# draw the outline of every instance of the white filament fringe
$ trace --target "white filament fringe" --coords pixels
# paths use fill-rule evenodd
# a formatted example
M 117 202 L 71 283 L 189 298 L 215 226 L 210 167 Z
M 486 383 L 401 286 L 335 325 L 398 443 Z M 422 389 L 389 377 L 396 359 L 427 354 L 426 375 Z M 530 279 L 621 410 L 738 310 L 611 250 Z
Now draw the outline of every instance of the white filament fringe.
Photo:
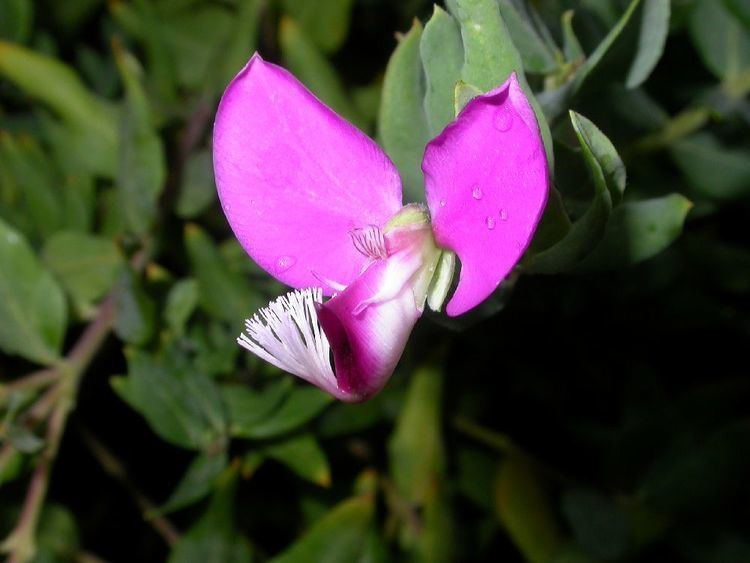
M 246 329 L 237 340 L 241 346 L 268 362 L 309 382 L 327 387 L 336 386 L 336 378 L 330 361 L 330 345 L 318 319 L 315 304 L 322 304 L 322 290 L 318 288 L 310 288 L 291 292 L 274 300 L 245 322 Z

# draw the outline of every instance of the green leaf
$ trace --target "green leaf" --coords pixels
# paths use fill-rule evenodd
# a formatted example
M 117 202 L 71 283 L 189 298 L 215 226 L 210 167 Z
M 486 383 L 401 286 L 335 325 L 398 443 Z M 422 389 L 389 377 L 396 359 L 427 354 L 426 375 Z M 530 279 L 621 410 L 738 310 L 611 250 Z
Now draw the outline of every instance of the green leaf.
M 670 10 L 670 0 L 644 0 L 638 46 L 635 57 L 628 72 L 626 82 L 627 88 L 636 88 L 644 82 L 652 72 L 662 55 L 669 30 Z
M 267 386 L 261 392 L 242 385 L 222 385 L 220 391 L 229 414 L 230 424 L 230 432 L 232 436 L 254 438 L 254 430 L 259 424 L 263 424 L 272 413 L 279 408 L 291 391 L 291 382 L 287 377 Z
M 80 549 L 79 531 L 75 518 L 69 510 L 59 505 L 49 504 L 44 506 L 40 516 L 37 535 L 37 551 L 34 561 L 37 563 L 49 561 L 69 561 L 74 560 Z
M 297 21 L 305 33 L 320 50 L 325 53 L 331 53 L 337 51 L 342 45 L 348 33 L 352 8 L 355 0 L 319 0 L 312 2 L 305 0 L 284 0 L 283 4 L 285 11 Z
M 464 62 L 461 74 L 461 79 L 485 92 L 489 91 L 503 83 L 515 71 L 519 82 L 535 112 L 543 140 L 550 170 L 554 170 L 554 158 L 551 133 L 543 112 L 526 80 L 522 58 L 514 43 L 500 10 L 498 3 L 481 0 L 455 0 L 452 10 L 460 25 L 464 50 Z
M 0 39 L 4 39 L 15 42 L 24 43 L 28 40 L 32 29 L 33 19 L 33 5 L 32 0 L 4 0 L 0 5 Z
M 46 105 L 65 121 L 69 130 L 76 133 L 74 139 L 68 138 L 67 143 L 76 145 L 82 136 L 96 141 L 98 161 L 94 163 L 95 171 L 107 175 L 112 175 L 115 170 L 117 138 L 117 127 L 112 107 L 100 100 L 88 90 L 71 68 L 58 61 L 17 45 L 0 41 L 0 73 L 31 97 Z M 50 88 L 49 84 L 54 84 L 55 88 Z
M 627 267 L 652 257 L 668 247 L 681 233 L 685 219 L 692 206 L 691 202 L 679 194 L 671 194 L 663 197 L 634 202 L 625 203 L 614 210 L 602 240 L 590 255 L 577 267 L 577 271 L 592 271 L 617 269 Z
M 546 492 L 537 466 L 520 452 L 514 451 L 502 461 L 496 477 L 494 496 L 495 510 L 497 515 L 513 542 L 529 563 L 546 563 L 553 560 L 554 555 L 564 546 L 563 536 Z
M 128 53 L 118 48 L 115 51 L 116 62 L 125 86 L 126 97 L 121 119 L 119 160 L 117 183 L 119 198 L 128 227 L 135 233 L 143 233 L 149 229 L 155 219 L 157 211 L 157 201 L 163 188 L 166 177 L 166 161 L 162 142 L 153 126 L 151 111 L 142 86 L 141 71 L 137 61 Z
M 562 511 L 568 522 L 578 543 L 592 555 L 607 560 L 619 559 L 625 554 L 629 544 L 629 527 L 626 513 L 610 498 L 595 491 L 580 489 L 573 489 L 565 492 L 562 498 Z
M 463 61 L 463 49 L 459 27 L 454 18 L 435 4 L 432 17 L 426 24 L 420 40 L 420 55 L 426 79 L 426 85 L 424 99 L 424 108 L 431 136 L 435 136 L 441 132 L 445 126 L 454 119 L 454 92 L 457 82 L 460 78 Z
M 225 43 L 215 54 L 216 59 L 214 63 L 218 73 L 214 81 L 217 93 L 223 91 L 232 78 L 237 74 L 247 61 L 250 53 L 256 50 L 258 31 L 261 20 L 261 14 L 266 4 L 266 0 L 244 0 L 238 3 L 237 11 L 233 18 L 233 23 Z
M 167 296 L 164 312 L 164 317 L 168 326 L 176 335 L 181 336 L 184 332 L 185 325 L 197 306 L 199 297 L 199 290 L 197 281 L 192 278 L 187 278 L 179 281 L 172 286 Z
M 0 165 L 4 172 L 5 206 L 0 203 L 0 211 L 9 223 L 19 228 L 28 225 L 25 231 L 30 237 L 44 239 L 62 227 L 63 215 L 58 180 L 52 168 L 52 164 L 34 139 L 28 135 L 15 137 L 3 131 L 0 135 Z
M 201 454 L 193 460 L 187 470 L 167 501 L 157 510 L 157 514 L 163 514 L 175 511 L 190 505 L 205 497 L 212 489 L 216 480 L 226 467 L 228 459 L 226 451 L 222 450 L 219 454 Z
M 454 112 L 456 116 L 460 113 L 467 104 L 474 98 L 482 94 L 482 91 L 475 87 L 460 80 L 455 84 L 454 97 Z
M 324 55 L 317 50 L 314 44 L 310 42 L 298 25 L 292 19 L 286 18 L 281 20 L 280 29 L 280 44 L 284 58 L 289 69 L 319 98 L 344 118 L 361 127 L 362 121 L 343 85 L 336 71 Z
M 280 436 L 305 424 L 320 414 L 331 402 L 333 398 L 316 388 L 308 386 L 304 387 L 295 387 L 280 401 L 278 396 L 283 392 L 272 387 L 265 393 L 261 395 L 246 393 L 241 397 L 230 397 L 231 393 L 227 387 L 223 397 L 227 402 L 232 422 L 232 435 L 245 438 L 262 439 Z M 272 404 L 277 406 L 269 408 Z M 262 412 L 263 416 L 258 415 Z
M 302 538 L 293 544 L 280 555 L 272 559 L 271 563 L 308 563 L 314 561 L 330 563 L 350 563 L 359 561 L 366 551 L 366 541 L 374 513 L 374 498 L 371 492 L 343 501 L 317 521 L 305 534 Z
M 46 241 L 42 254 L 43 260 L 71 297 L 76 304 L 88 305 L 106 294 L 117 278 L 118 273 L 123 264 L 122 256 L 112 240 L 97 236 L 70 231 L 60 231 Z
M 701 132 L 678 141 L 671 145 L 670 152 L 674 161 L 681 170 L 687 183 L 696 193 L 713 200 L 737 200 L 750 194 L 750 151 L 741 148 L 733 149 L 722 146 L 716 138 L 709 133 Z
M 529 21 L 519 13 L 511 0 L 497 0 L 502 17 L 506 24 L 512 40 L 521 56 L 524 68 L 528 73 L 545 74 L 554 72 L 558 67 L 555 54 Z
M 585 61 L 580 65 L 571 79 L 557 89 L 540 93 L 538 97 L 541 105 L 544 109 L 544 114 L 550 122 L 555 123 L 561 114 L 569 108 L 573 99 L 579 92 L 588 79 L 599 67 L 628 25 L 634 13 L 640 4 L 640 0 L 632 0 L 628 7 L 614 26 Z
M 176 206 L 177 215 L 185 219 L 192 218 L 198 215 L 216 201 L 216 190 L 214 181 L 212 157 L 211 152 L 206 148 L 190 155 L 185 164 L 180 190 Z
M 424 91 L 419 49 L 422 32 L 422 25 L 416 19 L 409 32 L 401 38 L 388 63 L 385 76 L 379 116 L 379 134 L 386 152 L 398 169 L 402 180 L 405 202 L 417 202 L 424 201 L 424 183 L 421 170 L 422 157 L 430 135 L 424 108 Z
M 66 327 L 67 313 L 64 294 L 50 273 L 44 269 L 24 238 L 0 219 L 0 305 L 0 347 L 7 353 L 20 355 L 32 361 L 43 364 L 51 364 L 58 360 Z
M 723 0 L 725 5 L 734 15 L 737 18 L 743 23 L 748 30 L 750 30 L 750 4 L 745 0 Z
M 45 441 L 33 433 L 25 426 L 14 425 L 9 426 L 7 433 L 7 438 L 9 443 L 18 451 L 27 454 L 31 454 L 39 452 L 44 447 Z
M 444 471 L 444 449 L 440 427 L 443 378 L 442 374 L 433 368 L 423 367 L 416 371 L 411 380 L 404 404 L 397 419 L 395 429 L 388 446 L 390 467 L 396 487 L 409 502 L 422 504 L 426 501 L 434 482 Z
M 175 445 L 189 449 L 203 449 L 211 447 L 225 439 L 227 422 L 224 407 L 217 388 L 211 380 L 196 371 L 189 365 L 181 365 L 176 362 L 156 358 L 135 350 L 129 350 L 127 354 L 129 375 L 126 379 L 118 378 L 113 380 L 113 387 L 124 400 L 144 417 L 154 431 L 163 439 Z
M 561 17 L 561 22 L 563 38 L 563 49 L 566 60 L 570 62 L 585 60 L 585 54 L 575 33 L 572 23 L 574 12 L 573 10 L 566 10 Z
M 189 259 L 200 290 L 200 304 L 206 312 L 239 327 L 243 319 L 254 313 L 261 305 L 256 295 L 252 294 L 250 282 L 242 275 L 230 270 L 215 246 L 213 241 L 198 225 L 188 224 L 185 228 L 185 242 Z
M 583 116 L 572 111 L 570 115 L 572 124 L 582 150 L 583 157 L 593 179 L 594 187 L 594 197 L 584 215 L 575 223 L 561 240 L 548 249 L 532 257 L 530 263 L 530 271 L 537 273 L 554 273 L 569 270 L 591 252 L 604 235 L 614 200 L 619 201 L 625 188 L 625 168 L 613 145 L 593 123 Z
M 236 467 L 232 467 L 221 476 L 217 489 L 207 510 L 200 519 L 180 540 L 173 549 L 168 559 L 169 563 L 250 563 L 253 557 L 251 546 L 245 537 L 237 532 L 233 520 L 233 505 L 236 488 Z
M 114 332 L 127 343 L 140 345 L 146 343 L 154 335 L 156 322 L 156 306 L 153 300 L 145 293 L 138 279 L 130 269 L 126 267 L 121 274 L 114 288 L 115 312 Z
M 319 485 L 326 487 L 330 486 L 331 480 L 330 469 L 326 455 L 314 437 L 308 433 L 304 433 L 273 444 L 264 448 L 263 453 L 268 457 L 276 460 L 285 465 L 301 477 Z
M 750 67 L 750 33 L 740 23 L 721 1 L 707 0 L 697 0 L 688 21 L 688 28 L 693 42 L 705 66 L 720 80 L 729 81 L 739 76 L 742 72 Z

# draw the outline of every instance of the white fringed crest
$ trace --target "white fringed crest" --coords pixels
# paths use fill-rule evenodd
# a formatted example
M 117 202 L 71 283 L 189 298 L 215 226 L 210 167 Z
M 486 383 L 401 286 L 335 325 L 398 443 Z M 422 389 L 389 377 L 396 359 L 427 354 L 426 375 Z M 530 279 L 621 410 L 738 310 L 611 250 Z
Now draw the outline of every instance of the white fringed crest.
M 337 387 L 336 379 L 331 363 L 329 342 L 319 323 L 315 305 L 322 303 L 322 290 L 318 288 L 310 288 L 291 292 L 272 301 L 245 322 L 246 329 L 238 339 L 238 343 L 244 348 L 277 367 L 324 388 Z

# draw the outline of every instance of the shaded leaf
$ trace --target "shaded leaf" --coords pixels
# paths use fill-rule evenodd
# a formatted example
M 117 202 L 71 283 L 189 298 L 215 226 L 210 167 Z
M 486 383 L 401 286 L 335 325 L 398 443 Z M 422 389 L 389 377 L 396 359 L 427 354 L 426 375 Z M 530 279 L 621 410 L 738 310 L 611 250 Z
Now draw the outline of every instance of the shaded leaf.
M 101 237 L 70 231 L 61 231 L 52 236 L 45 244 L 42 255 L 45 262 L 77 304 L 87 305 L 105 295 L 117 278 L 118 273 L 123 264 L 122 256 L 112 240 Z
M 52 364 L 58 359 L 66 327 L 67 312 L 64 294 L 50 273 L 44 269 L 26 241 L 19 233 L 0 220 L 0 305 L 0 346 L 5 352 L 20 355 L 32 361 L 44 364 Z
M 569 524 L 578 543 L 593 556 L 608 560 L 620 558 L 624 555 L 629 546 L 629 527 L 626 513 L 611 499 L 595 491 L 582 489 L 573 489 L 565 492 L 562 498 L 562 511 Z
M 157 513 L 162 514 L 181 509 L 205 497 L 212 489 L 216 480 L 225 468 L 228 460 L 226 451 L 222 450 L 219 454 L 201 454 L 193 460 L 167 501 L 158 509 Z
M 126 268 L 122 272 L 114 288 L 115 319 L 114 330 L 118 337 L 130 344 L 145 344 L 153 335 L 156 328 L 156 306 L 154 302 L 146 293 L 141 286 L 140 281 L 130 268 Z
M 176 206 L 176 213 L 183 218 L 191 218 L 198 215 L 216 201 L 216 190 L 214 179 L 212 157 L 211 152 L 206 148 L 190 155 L 185 164 L 180 190 Z
M 283 56 L 288 67 L 313 93 L 340 115 L 361 128 L 362 120 L 354 106 L 336 71 L 328 60 L 316 48 L 307 38 L 294 20 L 286 18 L 281 21 L 280 28 L 280 42 Z
M 502 461 L 496 477 L 494 496 L 496 514 L 506 529 L 513 542 L 530 563 L 545 563 L 551 561 L 564 545 L 563 537 L 555 518 L 554 511 L 550 503 L 537 467 L 523 454 L 516 451 Z
M 670 0 L 644 0 L 638 44 L 635 58 L 630 67 L 626 80 L 627 88 L 636 88 L 646 80 L 657 64 L 663 52 L 669 30 L 670 10 Z
M 223 404 L 218 391 L 213 382 L 187 365 L 181 365 L 163 359 L 159 360 L 142 352 L 130 350 L 128 354 L 128 378 L 113 378 L 113 386 L 120 396 L 145 417 L 150 426 L 161 438 L 178 446 L 190 449 L 205 449 L 224 439 L 227 422 Z
M 545 74 L 554 72 L 558 67 L 555 54 L 529 21 L 517 10 L 512 0 L 497 0 L 502 17 L 506 24 L 512 40 L 515 46 L 520 53 L 525 71 L 530 73 Z
M 168 326 L 176 335 L 180 336 L 183 334 L 186 323 L 198 304 L 199 292 L 197 281 L 192 278 L 187 278 L 177 282 L 171 287 L 167 297 L 164 312 L 164 317 Z
M 742 198 L 750 194 L 750 150 L 738 148 L 729 148 L 722 146 L 716 138 L 709 133 L 698 133 L 673 143 L 670 149 L 672 157 L 685 176 L 685 180 L 696 193 L 708 198 L 718 200 L 729 200 Z
M 230 468 L 222 476 L 207 510 L 174 547 L 168 559 L 169 563 L 249 563 L 252 559 L 252 549 L 246 538 L 239 534 L 233 522 L 233 505 L 236 488 L 236 468 Z
M 460 78 L 463 61 L 463 49 L 459 27 L 455 19 L 435 4 L 432 16 L 425 26 L 420 42 L 420 56 L 426 80 L 424 99 L 424 108 L 430 133 L 433 137 L 442 131 L 444 127 L 454 119 L 454 92 L 457 82 Z
M 717 2 L 712 0 L 697 0 L 688 21 L 688 27 L 694 44 L 705 66 L 720 80 L 730 80 L 737 77 L 742 71 L 750 68 L 750 32 L 746 29 L 740 23 L 721 1 Z
M 119 199 L 127 225 L 134 233 L 142 233 L 148 230 L 155 219 L 157 211 L 157 201 L 163 188 L 166 175 L 166 164 L 163 144 L 153 125 L 150 107 L 142 86 L 141 72 L 137 62 L 131 55 L 118 48 L 115 52 L 116 62 L 125 85 L 126 97 L 120 124 L 120 138 L 117 180 Z
M 348 33 L 352 8 L 355 0 L 319 0 L 312 2 L 305 0 L 284 0 L 283 4 L 285 9 L 300 25 L 306 34 L 323 53 L 332 53 L 340 48 Z
M 379 126 L 379 134 L 386 152 L 398 169 L 401 176 L 405 203 L 424 201 L 424 184 L 421 168 L 421 163 L 425 147 L 430 137 L 424 106 L 424 88 L 422 82 L 422 69 L 420 59 L 420 42 L 423 30 L 419 21 L 415 20 L 409 32 L 401 38 L 388 63 L 384 81 L 378 122 Z
M 434 482 L 444 471 L 444 448 L 440 429 L 443 375 L 433 368 L 423 367 L 416 371 L 412 377 L 406 397 L 388 445 L 390 468 L 396 487 L 405 498 L 412 503 L 423 504 L 434 486 Z
M 272 559 L 272 563 L 308 563 L 312 561 L 324 561 L 328 563 L 348 563 L 359 561 L 366 551 L 366 540 L 374 512 L 374 499 L 372 494 L 367 493 L 343 501 L 318 520 L 303 536 L 280 555 Z
M 301 477 L 324 487 L 330 486 L 331 480 L 330 469 L 326 455 L 312 434 L 301 434 L 273 444 L 264 448 L 263 452 L 266 456 L 284 464 Z
M 627 267 L 652 257 L 668 247 L 681 233 L 685 219 L 692 206 L 691 202 L 679 194 L 672 194 L 663 197 L 634 202 L 627 202 L 615 209 L 609 222 L 603 239 L 590 255 L 577 267 L 577 271 L 590 271 L 615 269 Z

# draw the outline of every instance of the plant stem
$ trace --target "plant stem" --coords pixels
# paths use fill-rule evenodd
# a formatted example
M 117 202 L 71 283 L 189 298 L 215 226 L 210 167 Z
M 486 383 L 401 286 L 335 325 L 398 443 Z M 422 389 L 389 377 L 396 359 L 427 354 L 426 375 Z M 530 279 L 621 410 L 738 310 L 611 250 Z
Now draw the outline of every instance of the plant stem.
M 59 448 L 67 420 L 74 404 L 81 377 L 111 330 L 114 320 L 114 298 L 111 293 L 101 304 L 96 317 L 84 331 L 66 358 L 53 369 L 59 381 L 36 405 L 43 404 L 46 411 L 49 407 L 45 398 L 52 397 L 54 401 L 47 427 L 45 445 L 31 478 L 18 522 L 13 530 L 2 545 L 2 549 L 9 553 L 8 563 L 24 563 L 33 557 L 36 548 L 35 539 L 37 525 L 48 487 L 50 471 Z M 34 374 L 34 379 L 45 379 L 38 376 Z
M 86 429 L 81 429 L 83 437 L 92 454 L 99 463 L 105 472 L 119 482 L 128 492 L 140 510 L 144 518 L 164 540 L 171 548 L 180 538 L 180 533 L 169 519 L 159 513 L 155 504 L 132 483 L 122 462 Z

